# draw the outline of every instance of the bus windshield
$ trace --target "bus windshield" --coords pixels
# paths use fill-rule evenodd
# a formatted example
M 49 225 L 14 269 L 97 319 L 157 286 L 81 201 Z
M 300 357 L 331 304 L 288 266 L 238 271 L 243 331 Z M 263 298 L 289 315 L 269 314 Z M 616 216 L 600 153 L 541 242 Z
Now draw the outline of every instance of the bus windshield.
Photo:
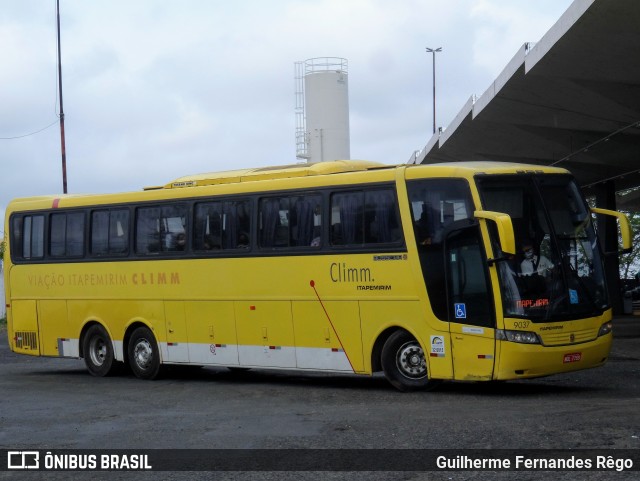
M 514 175 L 480 176 L 476 178 L 484 209 L 506 213 L 511 216 L 518 251 L 515 256 L 503 255 L 498 267 L 504 314 L 508 317 L 525 317 L 535 321 L 545 322 L 600 315 L 609 305 L 600 252 L 589 209 L 573 179 L 566 175 L 518 174 Z M 496 233 L 492 232 L 494 250 L 499 253 Z

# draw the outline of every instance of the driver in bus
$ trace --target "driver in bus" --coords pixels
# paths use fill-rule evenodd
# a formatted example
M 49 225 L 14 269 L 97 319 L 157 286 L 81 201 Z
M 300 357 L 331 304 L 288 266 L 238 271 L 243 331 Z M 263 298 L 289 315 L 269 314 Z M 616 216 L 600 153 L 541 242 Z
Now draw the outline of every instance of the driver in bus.
M 522 246 L 523 259 L 520 265 L 520 271 L 522 276 L 530 276 L 537 274 L 543 277 L 550 275 L 553 265 L 551 261 L 543 255 L 536 255 L 533 248 L 533 243 L 530 241 L 525 241 Z

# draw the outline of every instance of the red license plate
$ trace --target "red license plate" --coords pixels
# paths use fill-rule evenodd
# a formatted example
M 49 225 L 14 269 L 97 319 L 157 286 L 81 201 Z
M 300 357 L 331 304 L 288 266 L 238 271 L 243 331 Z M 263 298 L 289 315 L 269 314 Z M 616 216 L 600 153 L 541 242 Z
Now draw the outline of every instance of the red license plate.
M 568 353 L 570 354 L 565 354 L 563 359 L 563 363 L 568 363 L 577 362 L 581 360 L 581 353 Z

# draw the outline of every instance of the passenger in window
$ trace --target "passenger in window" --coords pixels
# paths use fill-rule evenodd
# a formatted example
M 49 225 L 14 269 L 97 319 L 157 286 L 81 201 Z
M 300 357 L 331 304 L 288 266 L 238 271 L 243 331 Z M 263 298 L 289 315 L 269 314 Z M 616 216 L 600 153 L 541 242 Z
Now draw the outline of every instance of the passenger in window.
M 203 249 L 205 250 L 209 250 L 220 249 L 220 244 L 219 242 L 215 242 L 213 237 L 210 235 L 206 235 L 203 240 Z
M 249 246 L 249 237 L 247 233 L 243 232 L 239 234 L 237 247 L 240 248 L 248 248 Z
M 178 251 L 183 251 L 185 250 L 186 242 L 186 235 L 183 233 L 179 233 L 176 237 L 175 246 L 175 250 Z

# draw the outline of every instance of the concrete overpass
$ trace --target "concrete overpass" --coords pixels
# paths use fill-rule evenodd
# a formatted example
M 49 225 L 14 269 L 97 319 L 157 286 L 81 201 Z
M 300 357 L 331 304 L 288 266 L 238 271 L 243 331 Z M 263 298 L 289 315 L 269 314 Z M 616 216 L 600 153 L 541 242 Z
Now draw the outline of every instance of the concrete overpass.
M 467 160 L 520 162 L 565 167 L 575 175 L 586 195 L 595 195 L 597 206 L 614 209 L 640 210 L 640 192 L 620 197 L 620 191 L 640 186 L 640 0 L 576 0 L 537 44 L 524 44 L 501 73 L 482 95 L 470 97 L 450 125 L 433 135 L 423 150 L 414 154 L 409 163 L 431 163 Z M 619 311 L 621 304 L 618 288 L 618 258 L 608 256 L 607 275 L 614 304 Z M 615 251 L 617 242 L 616 225 L 604 221 L 599 230 L 605 251 Z

